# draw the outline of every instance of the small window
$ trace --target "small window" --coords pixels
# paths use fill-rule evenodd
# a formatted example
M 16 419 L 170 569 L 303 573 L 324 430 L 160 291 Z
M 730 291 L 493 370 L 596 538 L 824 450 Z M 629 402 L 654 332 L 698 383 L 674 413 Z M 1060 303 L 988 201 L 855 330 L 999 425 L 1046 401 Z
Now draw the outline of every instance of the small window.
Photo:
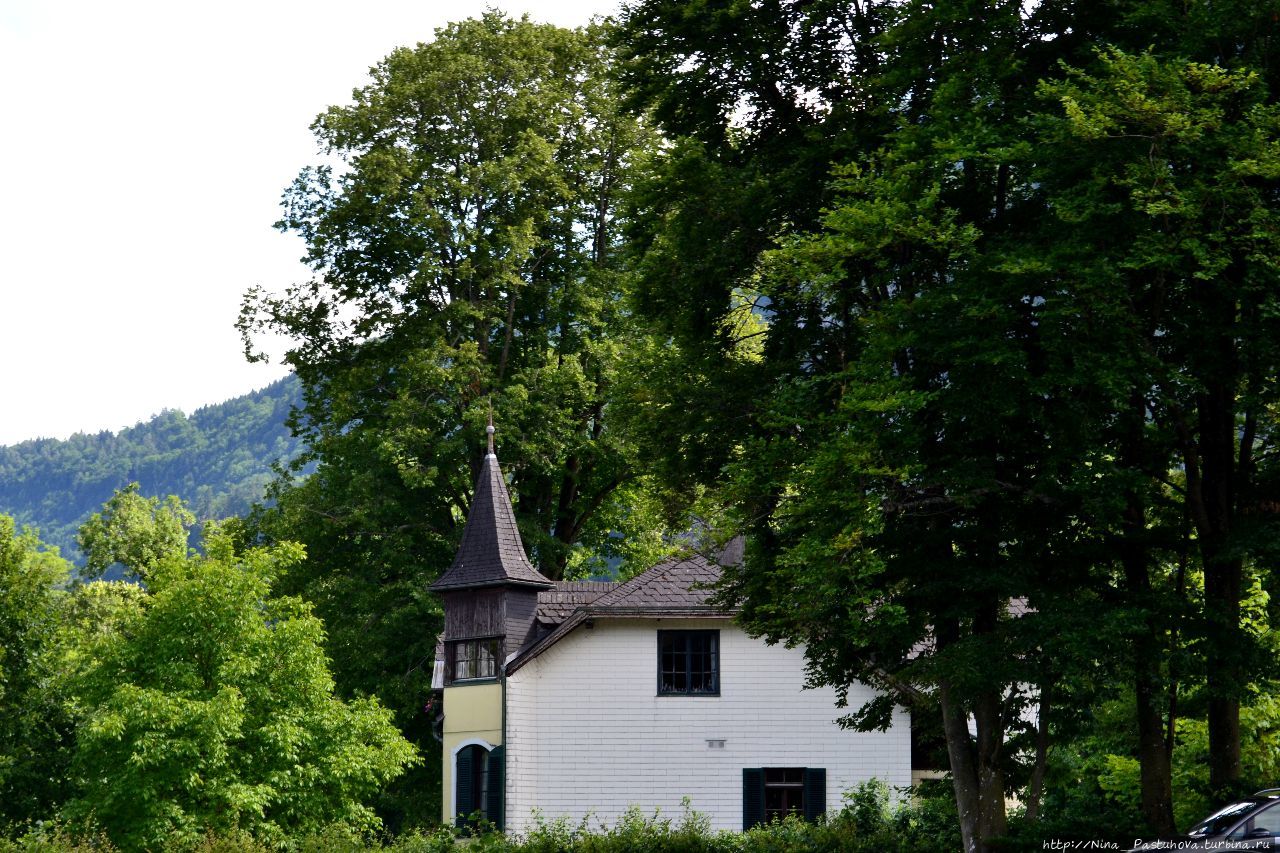
M 757 825 L 793 815 L 809 820 L 817 820 L 826 810 L 826 772 L 824 768 L 755 768 L 743 770 L 743 831 Z
M 764 820 L 768 822 L 782 819 L 791 814 L 802 815 L 804 811 L 804 768 L 764 768 Z
M 458 681 L 497 678 L 497 663 L 500 653 L 500 638 L 486 638 L 473 640 L 456 641 L 448 644 L 446 667 L 446 684 Z
M 718 630 L 690 630 L 686 631 L 660 630 L 658 634 L 658 695 L 718 695 L 720 690 L 719 667 Z

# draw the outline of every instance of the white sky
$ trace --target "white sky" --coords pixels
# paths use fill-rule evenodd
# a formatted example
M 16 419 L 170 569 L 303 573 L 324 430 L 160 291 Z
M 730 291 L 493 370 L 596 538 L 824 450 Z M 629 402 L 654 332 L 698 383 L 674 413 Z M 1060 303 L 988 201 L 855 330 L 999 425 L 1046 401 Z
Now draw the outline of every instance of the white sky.
M 129 0 L 0 0 L 0 392 L 0 444 L 129 426 L 169 407 L 188 411 L 262 387 L 284 374 L 280 365 L 246 364 L 234 323 L 243 291 L 255 283 L 274 291 L 306 276 L 300 239 L 274 231 L 280 194 L 300 168 L 318 159 L 309 124 L 327 105 L 348 102 L 351 90 L 367 82 L 366 70 L 397 46 L 429 40 L 437 26 L 494 8 L 571 27 L 616 10 L 617 0 L 345 0 L 225 0 L 219 3 Z

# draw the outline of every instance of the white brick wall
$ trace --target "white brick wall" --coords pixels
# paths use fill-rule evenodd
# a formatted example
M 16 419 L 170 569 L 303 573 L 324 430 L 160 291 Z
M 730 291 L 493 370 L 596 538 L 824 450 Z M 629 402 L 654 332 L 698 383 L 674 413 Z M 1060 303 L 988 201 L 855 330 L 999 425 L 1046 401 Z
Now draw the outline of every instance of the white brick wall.
M 631 804 L 678 819 L 684 795 L 720 829 L 742 829 L 742 769 L 750 767 L 824 767 L 827 771 L 827 809 L 839 809 L 843 791 L 875 776 L 894 786 L 910 785 L 909 721 L 905 712 L 898 712 L 888 732 L 860 733 L 842 730 L 833 722 L 840 714 L 832 689 L 803 690 L 803 651 L 765 646 L 727 620 L 597 620 L 592 631 L 581 627 L 509 677 L 507 688 L 507 744 L 506 819 L 509 830 L 527 831 L 535 806 L 549 820 L 566 814 L 576 822 L 587 814 L 610 825 Z M 657 628 L 716 628 L 720 629 L 721 695 L 717 697 L 656 696 Z M 850 691 L 850 707 L 856 707 L 872 693 L 858 685 Z M 709 749 L 707 739 L 724 739 L 725 749 Z

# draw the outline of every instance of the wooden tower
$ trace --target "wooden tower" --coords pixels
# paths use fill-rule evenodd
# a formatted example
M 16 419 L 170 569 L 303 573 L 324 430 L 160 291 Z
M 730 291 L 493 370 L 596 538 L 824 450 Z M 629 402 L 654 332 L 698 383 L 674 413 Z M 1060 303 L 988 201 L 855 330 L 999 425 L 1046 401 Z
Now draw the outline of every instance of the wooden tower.
M 531 565 L 523 547 L 506 485 L 493 446 L 493 425 L 488 426 L 489 448 L 483 461 L 458 552 L 448 570 L 429 588 L 442 596 L 445 625 L 443 639 L 444 685 L 443 749 L 444 755 L 443 817 L 446 823 L 459 822 L 480 811 L 494 824 L 502 824 L 503 663 L 526 643 L 534 630 L 539 591 L 555 585 Z

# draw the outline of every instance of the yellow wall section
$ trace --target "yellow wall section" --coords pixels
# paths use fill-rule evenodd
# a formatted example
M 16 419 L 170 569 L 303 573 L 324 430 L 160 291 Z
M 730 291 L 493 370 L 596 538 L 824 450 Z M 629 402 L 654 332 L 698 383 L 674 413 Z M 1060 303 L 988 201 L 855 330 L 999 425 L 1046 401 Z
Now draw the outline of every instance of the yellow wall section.
M 451 686 L 444 689 L 442 817 L 445 823 L 450 825 L 454 822 L 453 805 L 453 777 L 454 752 L 460 744 L 472 740 L 481 740 L 493 747 L 502 744 L 502 684 L 495 682 Z

